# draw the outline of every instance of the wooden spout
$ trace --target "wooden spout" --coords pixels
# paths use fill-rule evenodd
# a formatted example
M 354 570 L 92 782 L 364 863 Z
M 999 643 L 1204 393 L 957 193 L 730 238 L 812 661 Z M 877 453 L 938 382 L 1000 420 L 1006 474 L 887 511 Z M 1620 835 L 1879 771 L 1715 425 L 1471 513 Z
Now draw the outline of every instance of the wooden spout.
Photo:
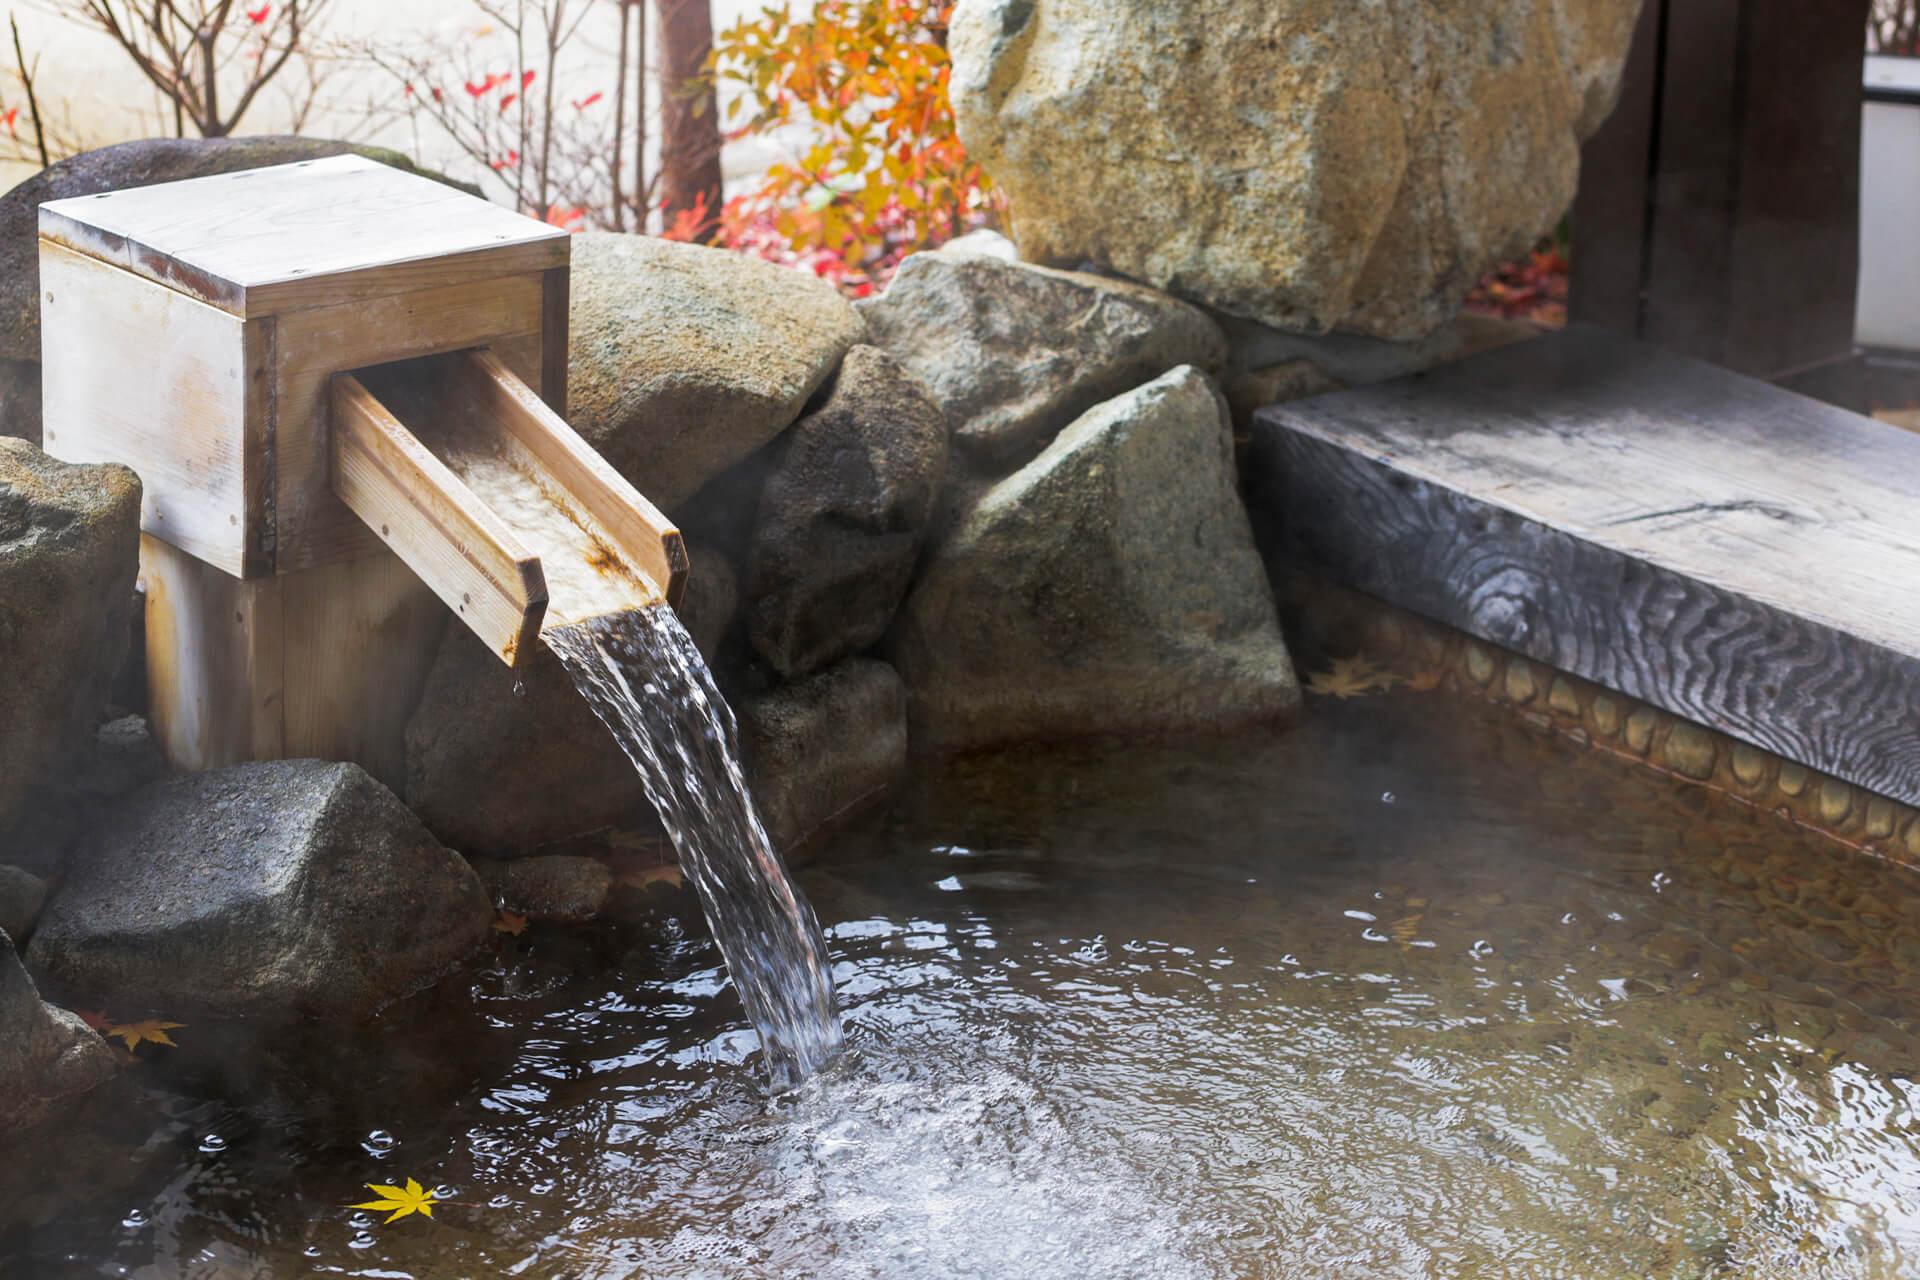
M 543 629 L 661 601 L 678 602 L 688 563 L 679 532 L 491 352 L 476 350 L 334 376 L 332 390 L 332 485 L 335 493 L 507 664 L 523 663 Z

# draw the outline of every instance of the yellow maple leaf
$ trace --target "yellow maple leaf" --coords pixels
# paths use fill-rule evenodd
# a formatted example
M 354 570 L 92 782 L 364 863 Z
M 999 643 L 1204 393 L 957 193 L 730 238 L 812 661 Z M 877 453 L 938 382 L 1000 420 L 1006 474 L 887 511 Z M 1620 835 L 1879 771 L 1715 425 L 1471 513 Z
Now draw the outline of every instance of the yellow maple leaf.
M 432 1218 L 432 1204 L 440 1198 L 436 1192 L 425 1189 L 416 1179 L 408 1178 L 404 1188 L 385 1184 L 363 1184 L 378 1195 L 380 1199 L 348 1206 L 352 1208 L 390 1213 L 385 1222 L 389 1223 L 415 1212 Z
M 501 933 L 517 936 L 525 932 L 527 925 L 527 917 L 523 915 L 501 910 L 492 924 L 494 930 Z
M 1403 681 L 1404 687 L 1411 692 L 1426 692 L 1438 688 L 1442 681 L 1443 673 L 1439 668 L 1419 672 Z
M 1373 692 L 1383 692 L 1399 682 L 1399 677 L 1374 665 L 1362 656 L 1336 659 L 1329 670 L 1311 675 L 1307 686 L 1310 692 L 1347 699 Z
M 121 1039 L 130 1053 L 140 1044 L 145 1042 L 172 1047 L 178 1047 L 167 1033 L 171 1030 L 181 1028 L 187 1024 L 155 1019 L 149 1019 L 125 1024 L 109 1024 L 104 1031 L 108 1037 Z

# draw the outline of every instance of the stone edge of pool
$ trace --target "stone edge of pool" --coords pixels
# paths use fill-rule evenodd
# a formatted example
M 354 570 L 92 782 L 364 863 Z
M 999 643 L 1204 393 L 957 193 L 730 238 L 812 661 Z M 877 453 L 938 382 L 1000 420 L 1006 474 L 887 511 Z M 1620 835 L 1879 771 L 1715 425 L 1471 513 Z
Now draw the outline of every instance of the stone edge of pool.
M 1289 640 L 1303 659 L 1309 654 L 1363 656 L 1396 675 L 1510 708 L 1536 727 L 1685 783 L 1704 787 L 1853 849 L 1920 871 L 1920 810 L 1805 766 L 1577 676 L 1563 672 L 1387 602 L 1301 571 L 1281 575 L 1275 585 Z

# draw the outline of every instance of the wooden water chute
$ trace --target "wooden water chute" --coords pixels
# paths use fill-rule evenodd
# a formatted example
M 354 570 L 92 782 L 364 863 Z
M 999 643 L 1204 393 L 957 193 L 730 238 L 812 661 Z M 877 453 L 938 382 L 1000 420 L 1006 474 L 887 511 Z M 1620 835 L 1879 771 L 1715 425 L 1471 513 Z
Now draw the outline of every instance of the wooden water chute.
M 528 662 L 542 629 L 612 609 L 676 600 L 687 569 L 679 532 L 564 422 L 569 240 L 565 233 L 440 183 L 347 156 L 46 203 L 39 211 L 45 448 L 66 461 L 126 463 L 140 475 L 150 720 L 169 762 L 184 769 L 301 755 L 354 761 L 395 786 L 404 778 L 404 733 L 451 612 L 509 666 Z

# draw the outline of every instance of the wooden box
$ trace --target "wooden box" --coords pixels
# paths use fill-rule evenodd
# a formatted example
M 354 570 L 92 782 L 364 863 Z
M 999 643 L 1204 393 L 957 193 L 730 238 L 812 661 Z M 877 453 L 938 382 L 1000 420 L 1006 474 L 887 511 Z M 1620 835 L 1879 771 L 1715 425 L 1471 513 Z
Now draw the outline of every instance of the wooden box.
M 607 611 L 602 593 L 579 592 L 583 558 L 628 608 L 676 598 L 687 566 L 677 531 L 564 423 L 569 236 L 451 187 L 356 157 L 341 157 L 52 202 L 39 209 L 45 449 L 66 461 L 127 463 L 141 476 L 149 719 L 172 765 L 189 769 L 298 755 L 353 761 L 398 788 L 404 779 L 404 733 L 451 612 L 507 664 L 529 661 L 543 629 Z M 473 486 L 507 475 L 532 501 L 490 507 Z M 549 607 L 548 564 L 576 594 Z
M 143 531 L 235 577 L 254 578 L 358 558 L 379 547 L 373 535 L 329 490 L 326 383 L 338 371 L 486 345 L 564 414 L 569 238 L 564 232 L 431 180 L 350 155 L 46 203 L 39 211 L 45 448 L 65 461 L 126 463 L 143 478 Z

